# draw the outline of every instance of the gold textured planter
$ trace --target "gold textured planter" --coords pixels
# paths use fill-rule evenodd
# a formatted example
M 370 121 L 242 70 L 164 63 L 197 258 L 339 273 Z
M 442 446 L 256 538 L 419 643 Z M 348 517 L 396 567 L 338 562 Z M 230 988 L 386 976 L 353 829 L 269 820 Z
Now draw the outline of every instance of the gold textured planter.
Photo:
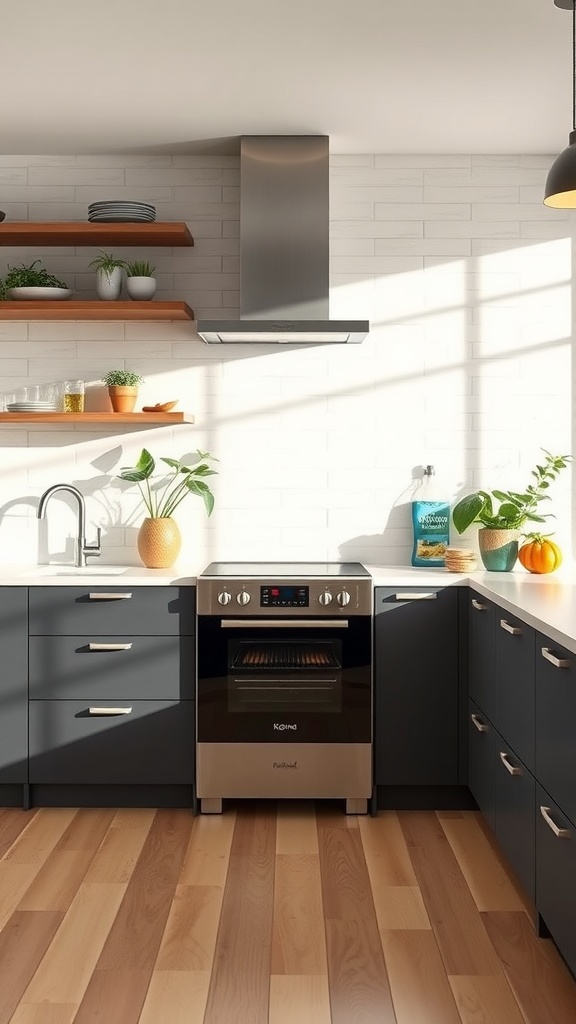
M 174 519 L 170 517 L 163 518 L 145 518 L 138 533 L 137 546 L 139 554 L 145 566 L 149 568 L 162 568 L 171 567 L 177 559 L 181 546 L 181 535 L 178 525 Z

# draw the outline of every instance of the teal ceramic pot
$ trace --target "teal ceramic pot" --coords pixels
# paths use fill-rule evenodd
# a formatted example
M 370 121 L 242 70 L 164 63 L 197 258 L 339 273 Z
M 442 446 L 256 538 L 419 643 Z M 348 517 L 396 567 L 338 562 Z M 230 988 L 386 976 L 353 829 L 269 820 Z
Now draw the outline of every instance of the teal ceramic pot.
M 480 529 L 478 533 L 479 550 L 484 567 L 490 571 L 499 571 L 506 572 L 512 570 L 517 560 L 520 534 L 519 530 L 492 529 L 484 527 Z

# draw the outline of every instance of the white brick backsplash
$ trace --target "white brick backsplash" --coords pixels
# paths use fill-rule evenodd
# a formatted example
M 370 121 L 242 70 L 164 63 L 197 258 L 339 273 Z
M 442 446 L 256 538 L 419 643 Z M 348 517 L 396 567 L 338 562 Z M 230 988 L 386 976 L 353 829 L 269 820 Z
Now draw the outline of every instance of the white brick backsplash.
M 44 535 L 34 515 L 39 494 L 58 479 L 75 483 L 87 494 L 89 531 L 101 524 L 106 562 L 139 565 L 135 539 L 143 511 L 137 489 L 118 482 L 118 467 L 133 464 L 144 445 L 156 456 L 192 456 L 198 447 L 219 457 L 215 515 L 208 521 L 198 500 L 181 507 L 182 559 L 197 568 L 214 557 L 235 560 L 357 558 L 371 563 L 408 564 L 411 550 L 410 501 L 414 493 L 416 468 L 433 461 L 451 497 L 474 486 L 522 485 L 541 448 L 571 451 L 572 215 L 542 206 L 542 187 L 553 155 L 343 154 L 331 158 L 330 316 L 371 319 L 371 332 L 360 346 L 205 346 L 191 322 L 0 322 L 0 392 L 37 382 L 80 377 L 90 383 L 87 403 L 108 402 L 100 377 L 116 365 L 134 369 L 144 377 L 138 403 L 178 399 L 178 408 L 195 414 L 195 425 L 144 429 L 1 425 L 0 459 L 4 504 L 11 506 L 0 527 L 0 564 L 28 560 L 45 549 L 56 560 L 72 560 L 73 515 L 64 501 L 53 503 Z M 158 297 L 187 300 L 199 316 L 231 318 L 239 314 L 239 163 L 237 155 L 0 156 L 1 202 L 12 220 L 85 220 L 89 202 L 110 197 L 153 201 L 159 220 L 186 220 L 197 243 L 193 249 L 113 247 L 124 259 L 148 258 L 157 266 Z M 76 297 L 93 296 L 95 247 L 5 249 L 0 255 L 1 267 L 39 258 L 76 289 Z M 558 533 L 569 537 L 573 503 L 568 478 L 553 494 Z
M 125 185 L 125 172 L 123 167 L 111 168 L 97 168 L 93 167 L 87 168 L 68 168 L 59 166 L 45 167 L 36 166 L 29 169 L 28 174 L 28 181 L 31 186 L 38 185 L 42 186 L 61 185 L 94 186 L 98 188 L 102 186 L 121 187 Z
M 408 220 L 412 219 L 425 221 L 432 220 L 448 221 L 457 220 L 470 220 L 470 204 L 461 202 L 455 203 L 444 202 L 432 203 L 427 202 L 417 203 L 385 203 L 377 202 L 375 206 L 374 216 L 376 220 Z
M 469 167 L 472 159 L 470 155 L 434 154 L 413 155 L 409 154 L 375 154 L 374 161 L 374 167 L 416 167 L 420 168 L 447 167 Z

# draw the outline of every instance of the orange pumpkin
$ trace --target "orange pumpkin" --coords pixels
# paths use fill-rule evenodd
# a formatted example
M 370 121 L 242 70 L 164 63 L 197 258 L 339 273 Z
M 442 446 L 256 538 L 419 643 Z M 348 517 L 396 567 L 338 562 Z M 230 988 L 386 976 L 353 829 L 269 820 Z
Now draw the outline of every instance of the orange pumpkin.
M 562 564 L 562 553 L 558 545 L 546 537 L 534 533 L 529 540 L 520 547 L 518 555 L 519 560 L 525 569 L 532 573 L 543 574 L 553 572 Z

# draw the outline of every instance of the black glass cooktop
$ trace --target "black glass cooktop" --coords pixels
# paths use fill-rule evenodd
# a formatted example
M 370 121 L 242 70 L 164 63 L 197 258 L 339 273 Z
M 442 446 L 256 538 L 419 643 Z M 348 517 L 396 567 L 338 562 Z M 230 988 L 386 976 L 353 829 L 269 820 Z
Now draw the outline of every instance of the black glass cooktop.
M 238 562 L 212 562 L 202 571 L 201 576 L 232 577 L 236 576 L 245 577 L 264 577 L 268 578 L 289 577 L 303 578 L 310 577 L 364 577 L 369 578 L 370 574 L 360 562 L 254 562 L 250 563 Z

